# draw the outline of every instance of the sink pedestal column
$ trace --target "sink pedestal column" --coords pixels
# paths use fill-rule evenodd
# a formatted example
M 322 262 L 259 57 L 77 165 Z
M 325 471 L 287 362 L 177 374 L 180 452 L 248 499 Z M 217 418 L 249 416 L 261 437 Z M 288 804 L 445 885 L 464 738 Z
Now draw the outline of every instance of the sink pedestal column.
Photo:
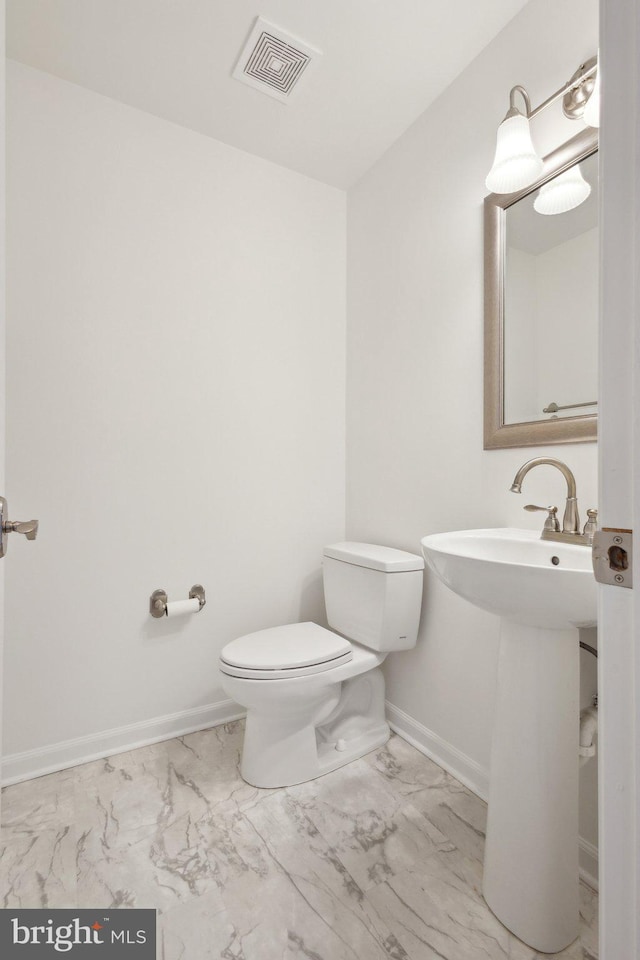
M 576 630 L 546 630 L 502 620 L 496 705 L 491 753 L 490 786 L 483 891 L 487 904 L 502 923 L 528 945 L 542 952 L 560 952 L 579 935 L 578 811 L 579 671 L 579 638 Z

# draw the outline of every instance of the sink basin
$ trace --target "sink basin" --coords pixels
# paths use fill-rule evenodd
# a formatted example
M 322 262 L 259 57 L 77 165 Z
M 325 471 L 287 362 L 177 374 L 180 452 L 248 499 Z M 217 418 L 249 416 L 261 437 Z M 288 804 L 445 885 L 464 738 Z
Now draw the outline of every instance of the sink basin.
M 423 554 L 428 565 L 451 590 L 480 608 L 508 620 L 525 625 L 550 629 L 593 626 L 596 620 L 596 584 L 592 569 L 591 552 L 587 547 L 541 540 L 537 531 L 508 528 L 470 530 L 435 534 L 422 538 Z
M 559 953 L 577 937 L 579 926 L 578 843 L 579 632 L 576 628 L 593 625 L 596 619 L 596 584 L 591 565 L 591 551 L 585 546 L 540 540 L 538 532 L 508 528 L 471 530 L 429 535 L 421 540 L 426 563 L 450 589 L 473 604 L 500 617 L 500 642 L 491 754 L 487 833 L 484 862 L 483 891 L 486 902 L 503 924 L 527 944 L 542 953 Z

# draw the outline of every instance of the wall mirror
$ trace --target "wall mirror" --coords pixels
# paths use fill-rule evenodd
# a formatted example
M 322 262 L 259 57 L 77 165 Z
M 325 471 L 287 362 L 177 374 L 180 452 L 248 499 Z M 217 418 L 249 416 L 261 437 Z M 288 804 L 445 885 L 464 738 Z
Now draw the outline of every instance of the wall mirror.
M 484 211 L 485 276 L 484 449 L 596 440 L 597 433 L 598 255 L 598 131 L 589 127 L 546 157 L 541 178 L 525 189 L 513 194 L 492 194 L 485 198 Z M 589 194 L 569 210 L 564 208 L 585 194 Z

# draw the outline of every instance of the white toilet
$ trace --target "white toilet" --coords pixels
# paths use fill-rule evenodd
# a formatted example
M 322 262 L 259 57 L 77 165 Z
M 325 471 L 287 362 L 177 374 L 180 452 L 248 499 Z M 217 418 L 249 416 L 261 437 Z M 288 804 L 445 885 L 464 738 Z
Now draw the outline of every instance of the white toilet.
M 258 787 L 282 787 L 313 779 L 370 752 L 385 743 L 390 733 L 385 717 L 384 679 L 380 666 L 390 651 L 410 649 L 416 645 L 421 605 L 424 561 L 420 556 L 391 548 L 347 541 L 324 548 L 323 577 L 327 618 L 333 632 L 311 622 L 273 627 L 235 639 L 223 648 L 219 664 L 225 693 L 248 709 L 240 773 L 247 782 Z

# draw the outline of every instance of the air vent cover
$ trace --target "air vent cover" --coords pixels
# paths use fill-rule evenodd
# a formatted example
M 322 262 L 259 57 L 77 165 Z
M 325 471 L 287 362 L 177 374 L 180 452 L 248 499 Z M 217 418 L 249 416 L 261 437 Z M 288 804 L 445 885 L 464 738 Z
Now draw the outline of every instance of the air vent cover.
M 285 103 L 289 102 L 303 75 L 308 76 L 312 68 L 321 56 L 321 52 L 258 16 L 233 72 L 233 77 Z

